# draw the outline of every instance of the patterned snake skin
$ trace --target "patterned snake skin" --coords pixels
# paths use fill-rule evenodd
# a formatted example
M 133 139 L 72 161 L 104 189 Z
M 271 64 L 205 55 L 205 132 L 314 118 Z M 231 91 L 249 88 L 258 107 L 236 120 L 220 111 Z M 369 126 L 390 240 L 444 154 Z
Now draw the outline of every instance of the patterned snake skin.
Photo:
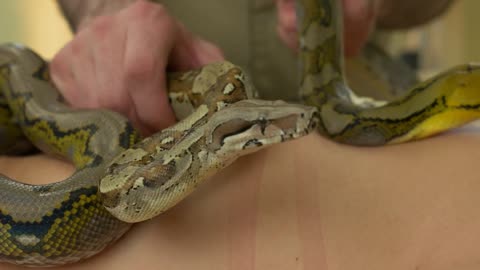
M 468 65 L 455 68 L 418 85 L 402 98 L 389 103 L 355 95 L 346 84 L 344 77 L 339 3 L 334 0 L 299 0 L 297 13 L 299 18 L 300 48 L 299 56 L 301 80 L 299 89 L 291 90 L 298 92 L 304 105 L 289 104 L 281 101 L 266 101 L 257 99 L 248 80 L 239 68 L 227 62 L 209 65 L 199 70 L 168 75 L 169 95 L 177 117 L 182 120 L 175 125 L 142 141 L 126 119 L 110 111 L 73 110 L 63 104 L 59 94 L 49 81 L 46 63 L 32 51 L 19 45 L 5 45 L 0 48 L 0 151 L 11 153 L 25 148 L 23 135 L 43 151 L 70 159 L 78 170 L 69 178 L 59 183 L 37 186 L 23 184 L 0 175 L 0 261 L 33 266 L 45 266 L 71 263 L 94 255 L 123 235 L 133 222 L 149 219 L 167 210 L 192 192 L 197 185 L 241 156 L 271 145 L 303 136 L 315 130 L 327 137 L 338 142 L 359 145 L 380 145 L 403 142 L 426 137 L 458 126 L 478 118 L 480 102 L 480 77 L 478 66 Z

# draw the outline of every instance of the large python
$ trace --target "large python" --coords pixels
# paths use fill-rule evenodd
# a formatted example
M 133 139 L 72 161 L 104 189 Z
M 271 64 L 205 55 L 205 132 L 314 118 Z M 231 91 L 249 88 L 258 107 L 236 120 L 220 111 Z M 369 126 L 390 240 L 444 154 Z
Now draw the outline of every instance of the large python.
M 125 118 L 113 112 L 72 110 L 62 102 L 60 97 L 49 81 L 45 62 L 32 51 L 17 45 L 5 45 L 0 48 L 0 82 L 2 93 L 12 115 L 10 127 L 19 126 L 30 141 L 45 152 L 59 155 L 72 161 L 78 169 L 71 177 L 61 182 L 42 186 L 33 186 L 20 183 L 6 177 L 0 177 L 0 259 L 4 261 L 33 266 L 41 266 L 71 263 L 95 254 L 126 232 L 130 224 L 115 218 L 102 205 L 112 203 L 110 198 L 101 199 L 98 190 L 98 182 L 107 170 L 107 165 L 117 154 L 120 158 L 114 162 L 128 161 L 129 165 L 142 164 L 143 178 L 139 178 L 130 192 L 134 193 L 137 187 L 164 187 L 171 205 L 184 197 L 196 184 L 227 165 L 240 156 L 269 145 L 305 135 L 315 123 L 312 117 L 316 110 L 307 106 L 260 100 L 248 99 L 249 88 L 245 88 L 245 78 L 241 70 L 229 63 L 212 64 L 199 70 L 181 74 L 169 74 L 170 97 L 179 117 L 189 115 L 176 125 L 142 141 L 133 147 L 139 137 Z M 138 157 L 142 151 L 148 151 L 153 156 Z M 110 169 L 118 167 L 113 162 Z M 132 210 L 138 211 L 133 203 Z
M 6 177 L 0 177 L 0 261 L 39 266 L 55 265 L 74 262 L 96 254 L 128 230 L 130 222 L 136 222 L 151 218 L 165 211 L 185 197 L 202 181 L 232 162 L 238 157 L 272 144 L 303 136 L 313 130 L 318 130 L 321 134 L 338 142 L 359 145 L 380 145 L 403 142 L 426 137 L 479 118 L 480 94 L 479 66 L 467 65 L 455 68 L 420 84 L 403 97 L 390 103 L 357 96 L 347 86 L 344 77 L 339 3 L 334 0 L 298 0 L 300 47 L 299 57 L 301 80 L 298 92 L 303 105 L 288 104 L 280 101 L 267 101 L 252 99 L 251 86 L 241 70 L 228 63 L 219 63 L 186 73 L 169 75 L 169 94 L 178 117 L 182 119 L 178 124 L 138 143 L 138 135 L 123 117 L 108 111 L 79 111 L 70 109 L 62 103 L 58 93 L 49 82 L 46 63 L 30 50 L 17 45 L 6 45 L 0 48 L 0 112 L 5 113 L 0 117 L 2 146 L 8 151 L 21 145 L 7 140 L 20 138 L 22 133 L 40 149 L 69 159 L 77 166 L 77 170 L 68 180 L 44 186 L 33 186 L 19 183 Z

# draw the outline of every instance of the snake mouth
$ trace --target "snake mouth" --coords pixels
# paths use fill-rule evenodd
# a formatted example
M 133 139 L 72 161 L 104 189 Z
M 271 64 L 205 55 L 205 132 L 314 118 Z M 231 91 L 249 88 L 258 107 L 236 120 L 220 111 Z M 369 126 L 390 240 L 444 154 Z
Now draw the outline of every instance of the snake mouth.
M 317 109 L 315 108 L 313 109 L 315 109 L 312 114 L 309 120 L 309 122 L 307 126 L 307 130 L 306 132 L 308 133 L 317 129 L 318 126 L 320 121 L 320 115 Z

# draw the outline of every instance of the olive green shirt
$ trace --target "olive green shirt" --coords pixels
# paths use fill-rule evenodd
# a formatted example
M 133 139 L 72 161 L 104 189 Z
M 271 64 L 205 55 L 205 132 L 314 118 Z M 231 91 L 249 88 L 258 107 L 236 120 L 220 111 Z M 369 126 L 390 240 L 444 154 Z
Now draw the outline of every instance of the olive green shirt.
M 297 66 L 295 53 L 280 40 L 276 30 L 277 19 L 274 0 L 240 0 L 236 1 L 212 0 L 193 1 L 189 0 L 161 0 L 162 4 L 192 32 L 214 43 L 222 49 L 227 60 L 244 68 L 248 73 L 255 86 L 263 98 L 270 99 L 283 99 L 290 100 L 296 98 L 296 89 L 298 89 L 297 76 Z
M 172 15 L 182 22 L 192 32 L 214 43 L 222 49 L 227 60 L 244 68 L 263 99 L 280 99 L 292 101 L 298 100 L 298 65 L 295 53 L 282 42 L 277 32 L 277 14 L 275 0 L 239 0 L 235 1 L 219 0 L 204 0 L 200 1 L 184 0 L 155 0 L 162 3 Z M 346 63 L 346 77 L 357 93 L 380 99 L 391 100 L 415 83 L 415 73 L 397 60 L 384 57 L 382 52 L 367 46 L 362 55 L 354 59 L 349 59 Z M 421 10 L 416 12 L 414 18 L 404 18 L 404 26 L 411 19 L 417 23 L 433 18 L 444 11 L 452 1 L 446 0 L 429 0 L 415 4 L 419 7 L 428 6 L 435 10 L 427 14 Z M 392 1 L 398 8 L 402 7 L 406 9 L 414 7 L 410 0 L 403 4 Z M 383 20 L 400 20 L 404 17 L 391 15 Z M 400 21 L 395 23 L 400 26 Z
M 295 52 L 286 46 L 277 33 L 277 12 L 274 0 L 244 0 L 240 1 L 210 0 L 197 1 L 185 0 L 160 0 L 171 14 L 183 23 L 192 32 L 214 43 L 222 49 L 227 60 L 245 69 L 261 98 L 265 99 L 294 101 L 298 100 L 298 64 Z M 387 84 L 388 78 L 384 77 L 380 79 L 378 74 L 383 73 L 386 77 L 390 74 L 400 74 L 395 70 L 391 72 L 383 72 L 391 66 L 389 60 L 382 58 L 373 65 L 378 72 L 372 74 L 370 64 L 372 59 L 364 60 L 360 57 L 346 62 L 346 75 L 358 94 L 370 96 L 381 99 L 393 99 L 395 90 Z M 383 63 L 385 59 L 387 63 Z
M 295 53 L 284 45 L 277 33 L 277 22 L 275 0 L 204 0 L 200 1 L 184 0 L 151 0 L 162 3 L 172 15 L 185 24 L 188 29 L 198 35 L 214 43 L 222 49 L 225 55 L 226 59 L 244 68 L 263 98 L 271 99 L 297 100 L 298 79 L 298 71 Z M 442 13 L 453 1 L 449 0 L 393 0 L 384 2 L 384 8 L 380 11 L 381 25 L 397 28 L 410 26 L 425 22 Z M 377 61 L 370 61 L 372 57 L 367 56 L 359 61 L 348 61 L 346 67 L 346 74 L 349 82 L 355 86 L 356 92 L 384 99 L 390 98 L 391 84 L 387 84 L 385 80 L 380 80 L 370 71 L 372 66 L 385 76 L 399 74 L 396 64 L 382 56 L 376 57 Z M 96 16 L 117 10 L 134 0 L 113 1 L 101 0 L 57 0 L 63 12 L 74 30 L 78 27 L 83 18 Z M 379 93 L 388 93 L 384 96 L 378 96 Z M 382 55 L 374 51 L 373 56 Z M 387 91 L 376 91 L 383 87 Z M 380 64 L 369 64 L 372 62 L 380 62 Z

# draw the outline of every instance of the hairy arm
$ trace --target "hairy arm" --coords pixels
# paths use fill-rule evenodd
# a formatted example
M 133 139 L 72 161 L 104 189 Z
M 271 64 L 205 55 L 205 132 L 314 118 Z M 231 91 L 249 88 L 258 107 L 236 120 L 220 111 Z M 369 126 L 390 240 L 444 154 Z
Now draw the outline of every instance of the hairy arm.
M 105 0 L 56 0 L 61 10 L 68 22 L 73 32 L 75 32 L 93 18 L 100 15 L 105 15 L 113 13 L 118 11 L 130 4 L 136 0 L 117 0 L 113 1 Z
M 407 28 L 423 24 L 440 15 L 449 8 L 448 7 L 454 2 L 451 0 L 421 0 L 423 1 L 415 0 L 381 0 L 378 14 L 377 23 L 380 28 L 394 29 Z

